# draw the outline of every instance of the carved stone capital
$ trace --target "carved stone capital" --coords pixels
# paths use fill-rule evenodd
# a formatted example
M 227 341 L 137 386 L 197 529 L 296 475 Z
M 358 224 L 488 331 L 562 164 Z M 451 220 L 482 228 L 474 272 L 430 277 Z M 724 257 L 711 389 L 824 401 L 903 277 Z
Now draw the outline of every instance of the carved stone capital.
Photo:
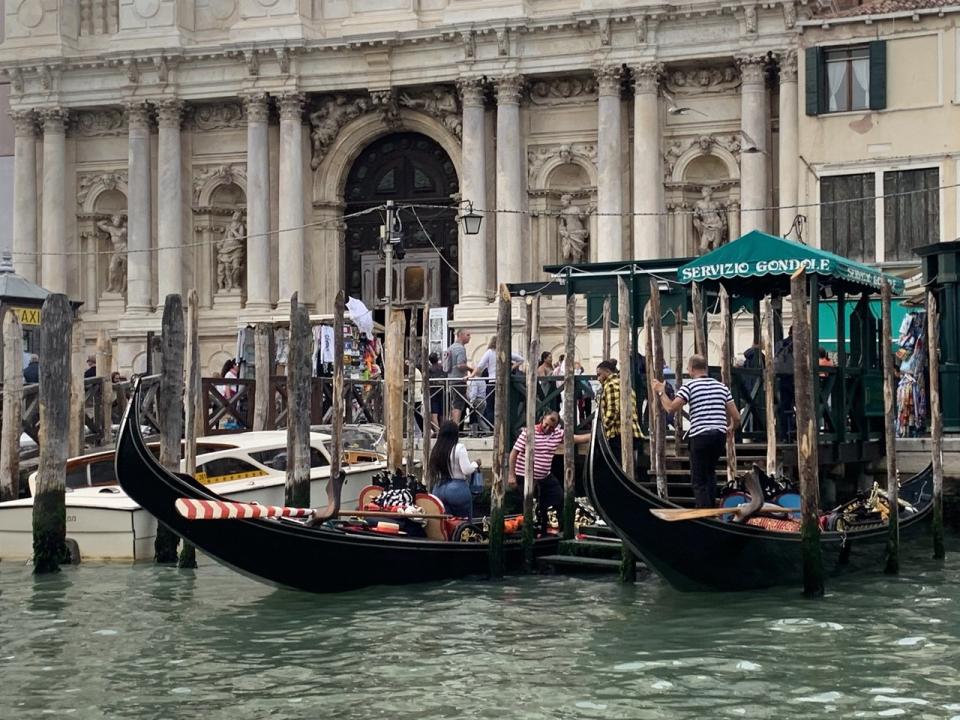
M 168 129 L 179 129 L 182 121 L 184 108 L 184 103 L 180 100 L 173 98 L 167 98 L 157 102 L 157 107 L 158 127 Z
M 525 83 L 525 78 L 521 75 L 507 75 L 496 78 L 497 101 L 498 105 L 511 104 L 519 104 Z
M 288 93 L 280 96 L 278 105 L 279 105 L 280 118 L 282 122 L 292 122 L 301 123 L 305 98 L 302 93 Z
M 483 107 L 485 96 L 485 84 L 483 78 L 477 77 L 471 77 L 469 78 L 460 78 L 457 83 L 461 98 L 462 104 L 465 106 Z
M 780 83 L 796 83 L 798 70 L 797 65 L 797 52 L 793 49 L 789 49 L 779 54 L 779 63 Z
M 751 84 L 756 85 L 762 85 L 765 79 L 764 75 L 766 63 L 766 57 L 763 55 L 748 54 L 737 56 L 736 61 L 740 72 L 743 85 Z
M 127 121 L 129 131 L 149 129 L 150 121 L 150 108 L 148 103 L 143 100 L 136 100 L 125 103 L 125 110 Z
M 10 110 L 10 116 L 14 124 L 15 132 L 15 137 L 25 137 L 32 138 L 37 136 L 37 113 L 33 110 Z
M 619 98 L 623 73 L 621 65 L 603 65 L 596 69 L 596 77 L 598 85 L 598 91 L 600 96 L 615 96 Z
M 634 83 L 634 90 L 636 94 L 647 93 L 657 93 L 659 84 L 664 72 L 664 64 L 656 62 L 652 62 L 633 67 Z
M 65 134 L 65 126 L 68 119 L 68 109 L 60 107 L 50 107 L 39 110 L 39 114 L 42 121 L 44 134 Z
M 261 91 L 256 91 L 246 94 L 243 98 L 243 102 L 246 110 L 248 123 L 258 122 L 259 123 L 264 123 L 268 122 L 269 116 L 269 108 L 268 93 Z

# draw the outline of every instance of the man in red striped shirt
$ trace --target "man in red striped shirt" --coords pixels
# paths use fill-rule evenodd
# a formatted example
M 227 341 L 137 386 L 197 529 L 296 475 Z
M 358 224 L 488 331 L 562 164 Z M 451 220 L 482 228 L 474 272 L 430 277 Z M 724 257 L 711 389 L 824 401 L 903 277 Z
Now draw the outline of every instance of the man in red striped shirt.
M 559 481 L 552 472 L 552 464 L 556 452 L 563 442 L 563 433 L 558 427 L 560 418 L 556 411 L 550 410 L 544 414 L 539 424 L 535 426 L 534 449 L 534 476 L 538 500 L 537 511 L 537 522 L 540 534 L 545 534 L 548 526 L 548 509 L 553 506 L 557 511 L 558 518 L 562 517 L 563 490 Z M 517 439 L 509 457 L 509 467 L 508 484 L 511 489 L 517 487 L 523 495 L 523 482 L 526 476 L 526 454 L 527 432 L 525 427 Z M 590 441 L 590 434 L 574 434 L 574 443 L 580 443 Z

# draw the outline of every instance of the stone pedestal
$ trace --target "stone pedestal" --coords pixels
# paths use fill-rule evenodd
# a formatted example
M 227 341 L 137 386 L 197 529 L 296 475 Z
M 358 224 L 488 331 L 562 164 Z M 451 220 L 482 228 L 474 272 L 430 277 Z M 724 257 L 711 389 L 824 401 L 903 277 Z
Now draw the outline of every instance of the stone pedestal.
M 216 310 L 231 310 L 239 312 L 242 308 L 243 302 L 242 291 L 237 288 L 232 290 L 218 290 L 213 297 L 213 308 Z
M 101 295 L 98 304 L 98 312 L 100 315 L 113 316 L 119 316 L 123 314 L 125 310 L 126 302 L 124 296 L 120 293 L 105 291 Z

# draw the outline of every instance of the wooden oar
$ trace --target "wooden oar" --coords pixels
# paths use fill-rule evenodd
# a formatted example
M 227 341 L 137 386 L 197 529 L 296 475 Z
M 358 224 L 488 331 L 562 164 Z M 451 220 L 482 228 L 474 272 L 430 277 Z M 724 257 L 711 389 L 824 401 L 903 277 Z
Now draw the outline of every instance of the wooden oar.
M 651 507 L 650 512 L 659 519 L 670 522 L 721 516 L 729 514 L 736 514 L 742 505 L 734 507 L 702 508 L 667 508 L 663 509 Z M 797 511 L 796 510 L 772 504 L 766 503 L 756 512 L 761 513 L 782 513 L 789 514 Z
M 199 500 L 188 498 L 179 498 L 175 503 L 176 510 L 185 518 L 193 520 L 252 519 L 281 517 L 308 518 L 313 516 L 314 510 L 310 508 L 298 508 L 214 500 Z M 424 519 L 447 519 L 453 517 L 448 514 L 417 514 L 383 511 L 344 510 L 336 512 L 337 516 Z

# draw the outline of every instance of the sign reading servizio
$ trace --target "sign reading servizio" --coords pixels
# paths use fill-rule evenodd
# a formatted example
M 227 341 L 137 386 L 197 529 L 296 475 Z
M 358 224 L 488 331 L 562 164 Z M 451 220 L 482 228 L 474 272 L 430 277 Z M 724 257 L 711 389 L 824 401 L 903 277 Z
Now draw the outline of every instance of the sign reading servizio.
M 791 273 L 802 267 L 810 272 L 824 272 L 832 270 L 832 261 L 828 259 L 773 259 L 754 262 L 735 262 L 707 264 L 681 268 L 681 281 L 688 281 L 723 278 L 728 278 L 745 275 L 778 274 Z

